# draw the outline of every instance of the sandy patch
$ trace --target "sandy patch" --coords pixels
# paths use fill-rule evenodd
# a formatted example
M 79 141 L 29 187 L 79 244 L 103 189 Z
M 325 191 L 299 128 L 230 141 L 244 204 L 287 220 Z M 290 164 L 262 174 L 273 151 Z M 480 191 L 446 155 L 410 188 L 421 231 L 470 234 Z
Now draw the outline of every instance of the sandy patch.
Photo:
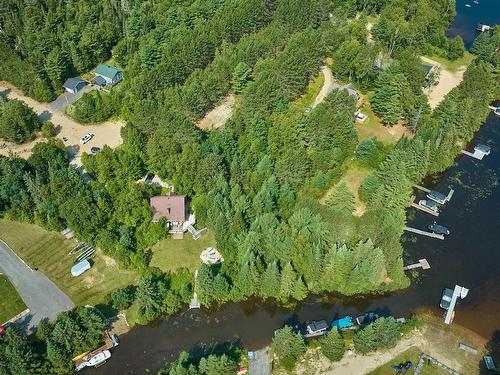
M 1 81 L 0 84 L 0 92 L 8 91 L 6 96 L 10 99 L 17 99 L 22 101 L 32 108 L 39 116 L 52 122 L 58 130 L 56 138 L 61 139 L 75 157 L 75 160 L 71 163 L 78 166 L 81 165 L 80 158 L 84 152 L 90 153 L 92 147 L 102 147 L 105 145 L 115 148 L 123 143 L 120 133 L 121 128 L 125 125 L 122 121 L 107 122 L 95 125 L 83 125 L 78 123 L 64 114 L 53 110 L 49 103 L 40 103 L 24 95 L 12 85 L 10 83 Z M 27 158 L 31 155 L 32 149 L 35 144 L 45 140 L 39 136 L 34 141 L 20 145 L 13 144 L 8 142 L 1 142 L 7 146 L 0 149 L 0 155 L 8 156 L 10 155 Z M 87 133 L 94 134 L 93 139 L 84 145 L 80 145 L 79 141 Z
M 371 31 L 374 25 L 372 22 L 367 22 L 366 27 L 367 33 L 368 31 L 367 40 L 368 44 L 374 45 L 375 41 L 372 35 Z
M 216 107 L 206 114 L 206 116 L 201 120 L 197 122 L 197 126 L 202 129 L 208 130 L 215 129 L 222 127 L 225 123 L 232 115 L 232 109 L 235 103 L 235 99 L 234 95 L 230 94 Z
M 425 90 L 429 100 L 430 107 L 433 109 L 437 106 L 452 89 L 460 84 L 463 78 L 463 75 L 467 67 L 466 66 L 460 67 L 457 71 L 453 72 L 447 71 L 443 65 L 429 58 L 421 56 L 421 60 L 424 62 L 440 68 L 439 81 L 437 85 L 432 86 L 428 89 Z

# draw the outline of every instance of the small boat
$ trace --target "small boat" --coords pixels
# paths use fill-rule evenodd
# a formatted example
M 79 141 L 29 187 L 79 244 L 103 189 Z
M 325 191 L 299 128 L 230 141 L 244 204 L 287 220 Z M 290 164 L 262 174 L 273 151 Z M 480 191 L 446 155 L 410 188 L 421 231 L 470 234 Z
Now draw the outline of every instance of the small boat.
M 329 327 L 327 322 L 324 320 L 321 320 L 317 321 L 313 321 L 307 324 L 306 327 L 305 333 L 302 335 L 304 338 L 308 338 L 315 337 L 323 335 L 327 332 Z
M 476 4 L 479 4 L 479 0 L 474 0 L 475 5 Z
M 465 4 L 465 7 L 471 8 L 471 5 L 469 4 Z
M 489 146 L 482 144 L 478 144 L 474 147 L 474 151 L 477 152 L 481 153 L 485 155 L 489 155 L 491 151 L 491 149 Z
M 335 320 L 331 323 L 331 327 L 340 330 L 346 329 L 354 327 L 354 325 L 352 317 L 348 316 Z
M 431 200 L 420 200 L 418 204 L 435 212 L 439 212 L 439 208 L 436 202 L 435 202 Z
M 379 315 L 373 312 L 368 312 L 359 316 L 355 319 L 357 324 L 360 325 L 366 325 L 371 323 L 376 320 L 380 317 Z
M 93 367 L 98 367 L 104 364 L 108 358 L 109 359 L 111 356 L 111 354 L 109 350 L 105 350 L 90 358 L 87 362 L 87 366 L 90 367 L 95 366 Z
M 439 225 L 434 222 L 434 223 L 428 226 L 428 229 L 432 231 L 433 233 L 438 234 L 445 235 L 449 235 L 450 233 L 449 229 L 444 226 Z
M 454 291 L 452 289 L 446 288 L 443 291 L 441 300 L 440 305 L 441 308 L 447 310 L 450 306 Z
M 440 204 L 445 204 L 447 201 L 447 196 L 437 191 L 432 190 L 427 194 L 427 198 L 428 198 Z

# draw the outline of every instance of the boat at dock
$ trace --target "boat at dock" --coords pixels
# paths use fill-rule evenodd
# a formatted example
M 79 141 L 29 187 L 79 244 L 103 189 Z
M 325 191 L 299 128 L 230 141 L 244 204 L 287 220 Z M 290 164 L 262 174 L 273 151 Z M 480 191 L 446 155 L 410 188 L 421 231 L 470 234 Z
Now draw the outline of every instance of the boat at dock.
M 109 350 L 104 350 L 91 358 L 87 361 L 86 366 L 89 367 L 97 367 L 103 365 L 111 356 L 111 354 Z
M 358 325 L 366 325 L 371 323 L 376 320 L 380 317 L 379 315 L 373 312 L 368 312 L 366 313 L 361 315 L 357 317 L 356 318 L 355 320 Z
M 313 321 L 307 324 L 305 330 L 305 332 L 301 334 L 305 338 L 309 338 L 321 336 L 327 333 L 329 329 L 329 327 L 328 323 L 324 320 L 321 320 L 317 321 Z
M 338 330 L 342 330 L 347 329 L 354 328 L 354 323 L 352 317 L 348 316 L 345 316 L 345 317 L 335 320 L 331 323 L 332 330 L 334 327 Z
M 425 196 L 435 202 L 443 205 L 444 204 L 448 201 L 448 197 L 444 194 L 434 190 L 432 190 Z
M 440 306 L 441 308 L 447 310 L 450 306 L 453 295 L 453 290 L 449 288 L 445 288 L 443 291 L 441 299 Z
M 429 225 L 428 228 L 431 231 L 436 234 L 445 235 L 450 235 L 450 231 L 447 227 L 440 225 L 439 225 L 434 222 L 434 223 Z
M 488 32 L 492 29 L 491 26 L 484 24 L 478 24 L 477 28 L 476 29 L 477 31 L 482 32 Z

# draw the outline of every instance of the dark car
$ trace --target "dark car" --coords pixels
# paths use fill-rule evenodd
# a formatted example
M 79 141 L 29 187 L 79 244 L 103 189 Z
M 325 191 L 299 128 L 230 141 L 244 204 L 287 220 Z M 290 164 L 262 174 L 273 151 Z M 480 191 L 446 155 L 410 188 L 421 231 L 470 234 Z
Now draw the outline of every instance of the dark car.
M 429 231 L 430 230 L 434 233 L 444 235 L 449 235 L 450 233 L 449 229 L 444 226 L 434 223 L 428 226 Z
M 100 152 L 101 150 L 101 148 L 97 147 L 92 147 L 90 151 L 94 154 Z

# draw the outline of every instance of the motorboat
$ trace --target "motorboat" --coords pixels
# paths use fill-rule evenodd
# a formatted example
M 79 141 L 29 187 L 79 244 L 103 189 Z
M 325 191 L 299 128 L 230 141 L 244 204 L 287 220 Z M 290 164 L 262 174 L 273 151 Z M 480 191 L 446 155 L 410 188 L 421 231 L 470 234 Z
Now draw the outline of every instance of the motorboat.
M 449 229 L 447 227 L 440 225 L 439 225 L 434 222 L 434 223 L 429 225 L 428 228 L 431 231 L 436 234 L 447 235 L 451 234 L 450 233 Z

